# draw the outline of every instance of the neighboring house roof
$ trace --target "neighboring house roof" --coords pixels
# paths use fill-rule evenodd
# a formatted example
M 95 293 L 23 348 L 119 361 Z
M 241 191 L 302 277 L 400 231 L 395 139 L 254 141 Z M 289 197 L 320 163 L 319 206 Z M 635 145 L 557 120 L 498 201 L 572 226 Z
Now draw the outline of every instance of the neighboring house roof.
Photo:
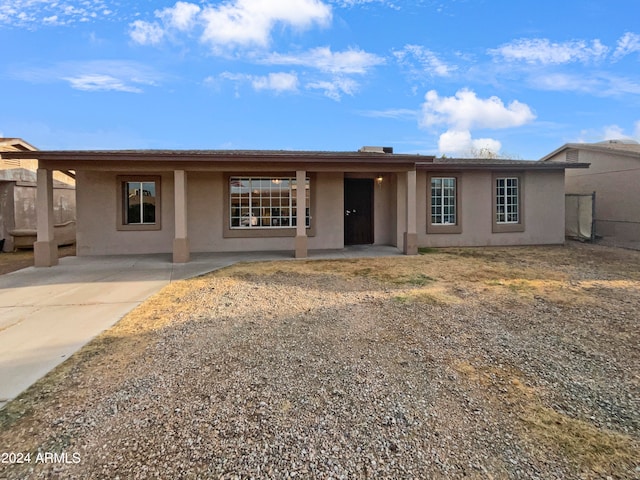
M 603 153 L 635 157 L 640 159 L 640 144 L 636 143 L 629 143 L 617 141 L 607 141 L 609 142 L 593 143 L 568 143 L 566 144 L 540 159 L 541 162 L 547 162 L 552 158 L 563 152 L 563 151 L 575 149 L 580 150 L 585 150 Z
M 317 151 L 255 150 L 76 150 L 72 151 L 58 150 L 46 151 L 42 150 L 30 155 L 44 161 L 72 163 L 81 162 L 100 162 L 103 167 L 110 161 L 161 162 L 210 162 L 218 164 L 239 164 L 265 161 L 284 164 L 305 163 L 355 165 L 378 165 L 443 170 L 453 168 L 457 169 L 524 170 L 532 169 L 539 170 L 551 170 L 569 168 L 587 168 L 588 164 L 558 162 L 548 162 L 494 159 L 440 158 L 425 155 L 384 153 L 367 151 L 345 152 Z M 26 158 L 26 152 L 9 152 L 7 158 Z
M 37 148 L 19 138 L 4 138 L 0 137 L 0 152 L 15 150 L 20 151 L 36 151 Z

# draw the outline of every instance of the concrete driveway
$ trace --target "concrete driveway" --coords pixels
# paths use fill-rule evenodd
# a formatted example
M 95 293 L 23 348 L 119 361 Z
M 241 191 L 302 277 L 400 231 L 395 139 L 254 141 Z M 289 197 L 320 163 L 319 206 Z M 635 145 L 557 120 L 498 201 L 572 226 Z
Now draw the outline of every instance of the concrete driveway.
M 170 282 L 200 275 L 242 261 L 276 260 L 291 259 L 291 254 L 287 252 L 252 253 L 234 254 L 193 254 L 191 263 L 183 264 L 172 264 L 170 255 L 115 256 L 93 257 L 63 257 L 57 266 L 49 268 L 29 268 L 0 276 L 0 408 L 19 394 L 99 334 L 113 325 L 127 313 Z M 343 258 L 400 255 L 395 247 L 370 247 L 349 248 L 339 251 L 311 252 L 311 258 Z

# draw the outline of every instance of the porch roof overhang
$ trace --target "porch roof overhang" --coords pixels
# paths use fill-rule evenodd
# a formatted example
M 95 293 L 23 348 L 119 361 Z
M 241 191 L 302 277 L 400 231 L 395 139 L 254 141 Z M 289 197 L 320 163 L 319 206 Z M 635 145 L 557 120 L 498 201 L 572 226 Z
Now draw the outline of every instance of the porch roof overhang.
M 347 171 L 354 170 L 373 169 L 377 171 L 401 171 L 414 170 L 418 161 L 423 162 L 432 162 L 434 157 L 421 155 L 361 152 L 284 151 L 254 150 L 48 150 L 27 153 L 30 159 L 36 158 L 42 168 L 61 170 L 109 170 L 120 169 L 167 170 L 172 169 L 203 170 L 262 169 L 283 170 L 310 169 Z M 27 158 L 26 152 L 8 152 L 7 158 Z

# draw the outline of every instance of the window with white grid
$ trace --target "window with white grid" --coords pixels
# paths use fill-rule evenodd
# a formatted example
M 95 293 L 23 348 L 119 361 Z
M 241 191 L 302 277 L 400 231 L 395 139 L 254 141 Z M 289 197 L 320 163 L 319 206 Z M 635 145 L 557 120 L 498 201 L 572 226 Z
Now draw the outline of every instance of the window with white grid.
M 501 224 L 516 224 L 520 222 L 519 201 L 520 191 L 519 182 L 519 178 L 515 177 L 502 177 L 496 179 L 496 223 Z
M 298 186 L 295 177 L 230 177 L 229 181 L 230 207 L 230 215 L 229 220 L 231 229 L 259 229 L 295 227 L 297 223 L 297 190 Z M 306 215 L 306 227 L 310 228 L 310 180 L 306 178 L 304 187 L 305 191 Z
M 431 177 L 431 223 L 435 225 L 456 225 L 456 177 Z

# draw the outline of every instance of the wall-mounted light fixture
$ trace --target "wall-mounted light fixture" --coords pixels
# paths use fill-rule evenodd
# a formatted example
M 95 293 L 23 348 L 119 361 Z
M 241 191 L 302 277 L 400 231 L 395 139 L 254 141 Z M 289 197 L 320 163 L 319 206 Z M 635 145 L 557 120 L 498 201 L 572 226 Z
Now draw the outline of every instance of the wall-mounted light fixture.
M 382 175 L 378 175 L 375 180 L 379 187 L 380 186 L 381 186 L 383 182 L 383 177 Z

